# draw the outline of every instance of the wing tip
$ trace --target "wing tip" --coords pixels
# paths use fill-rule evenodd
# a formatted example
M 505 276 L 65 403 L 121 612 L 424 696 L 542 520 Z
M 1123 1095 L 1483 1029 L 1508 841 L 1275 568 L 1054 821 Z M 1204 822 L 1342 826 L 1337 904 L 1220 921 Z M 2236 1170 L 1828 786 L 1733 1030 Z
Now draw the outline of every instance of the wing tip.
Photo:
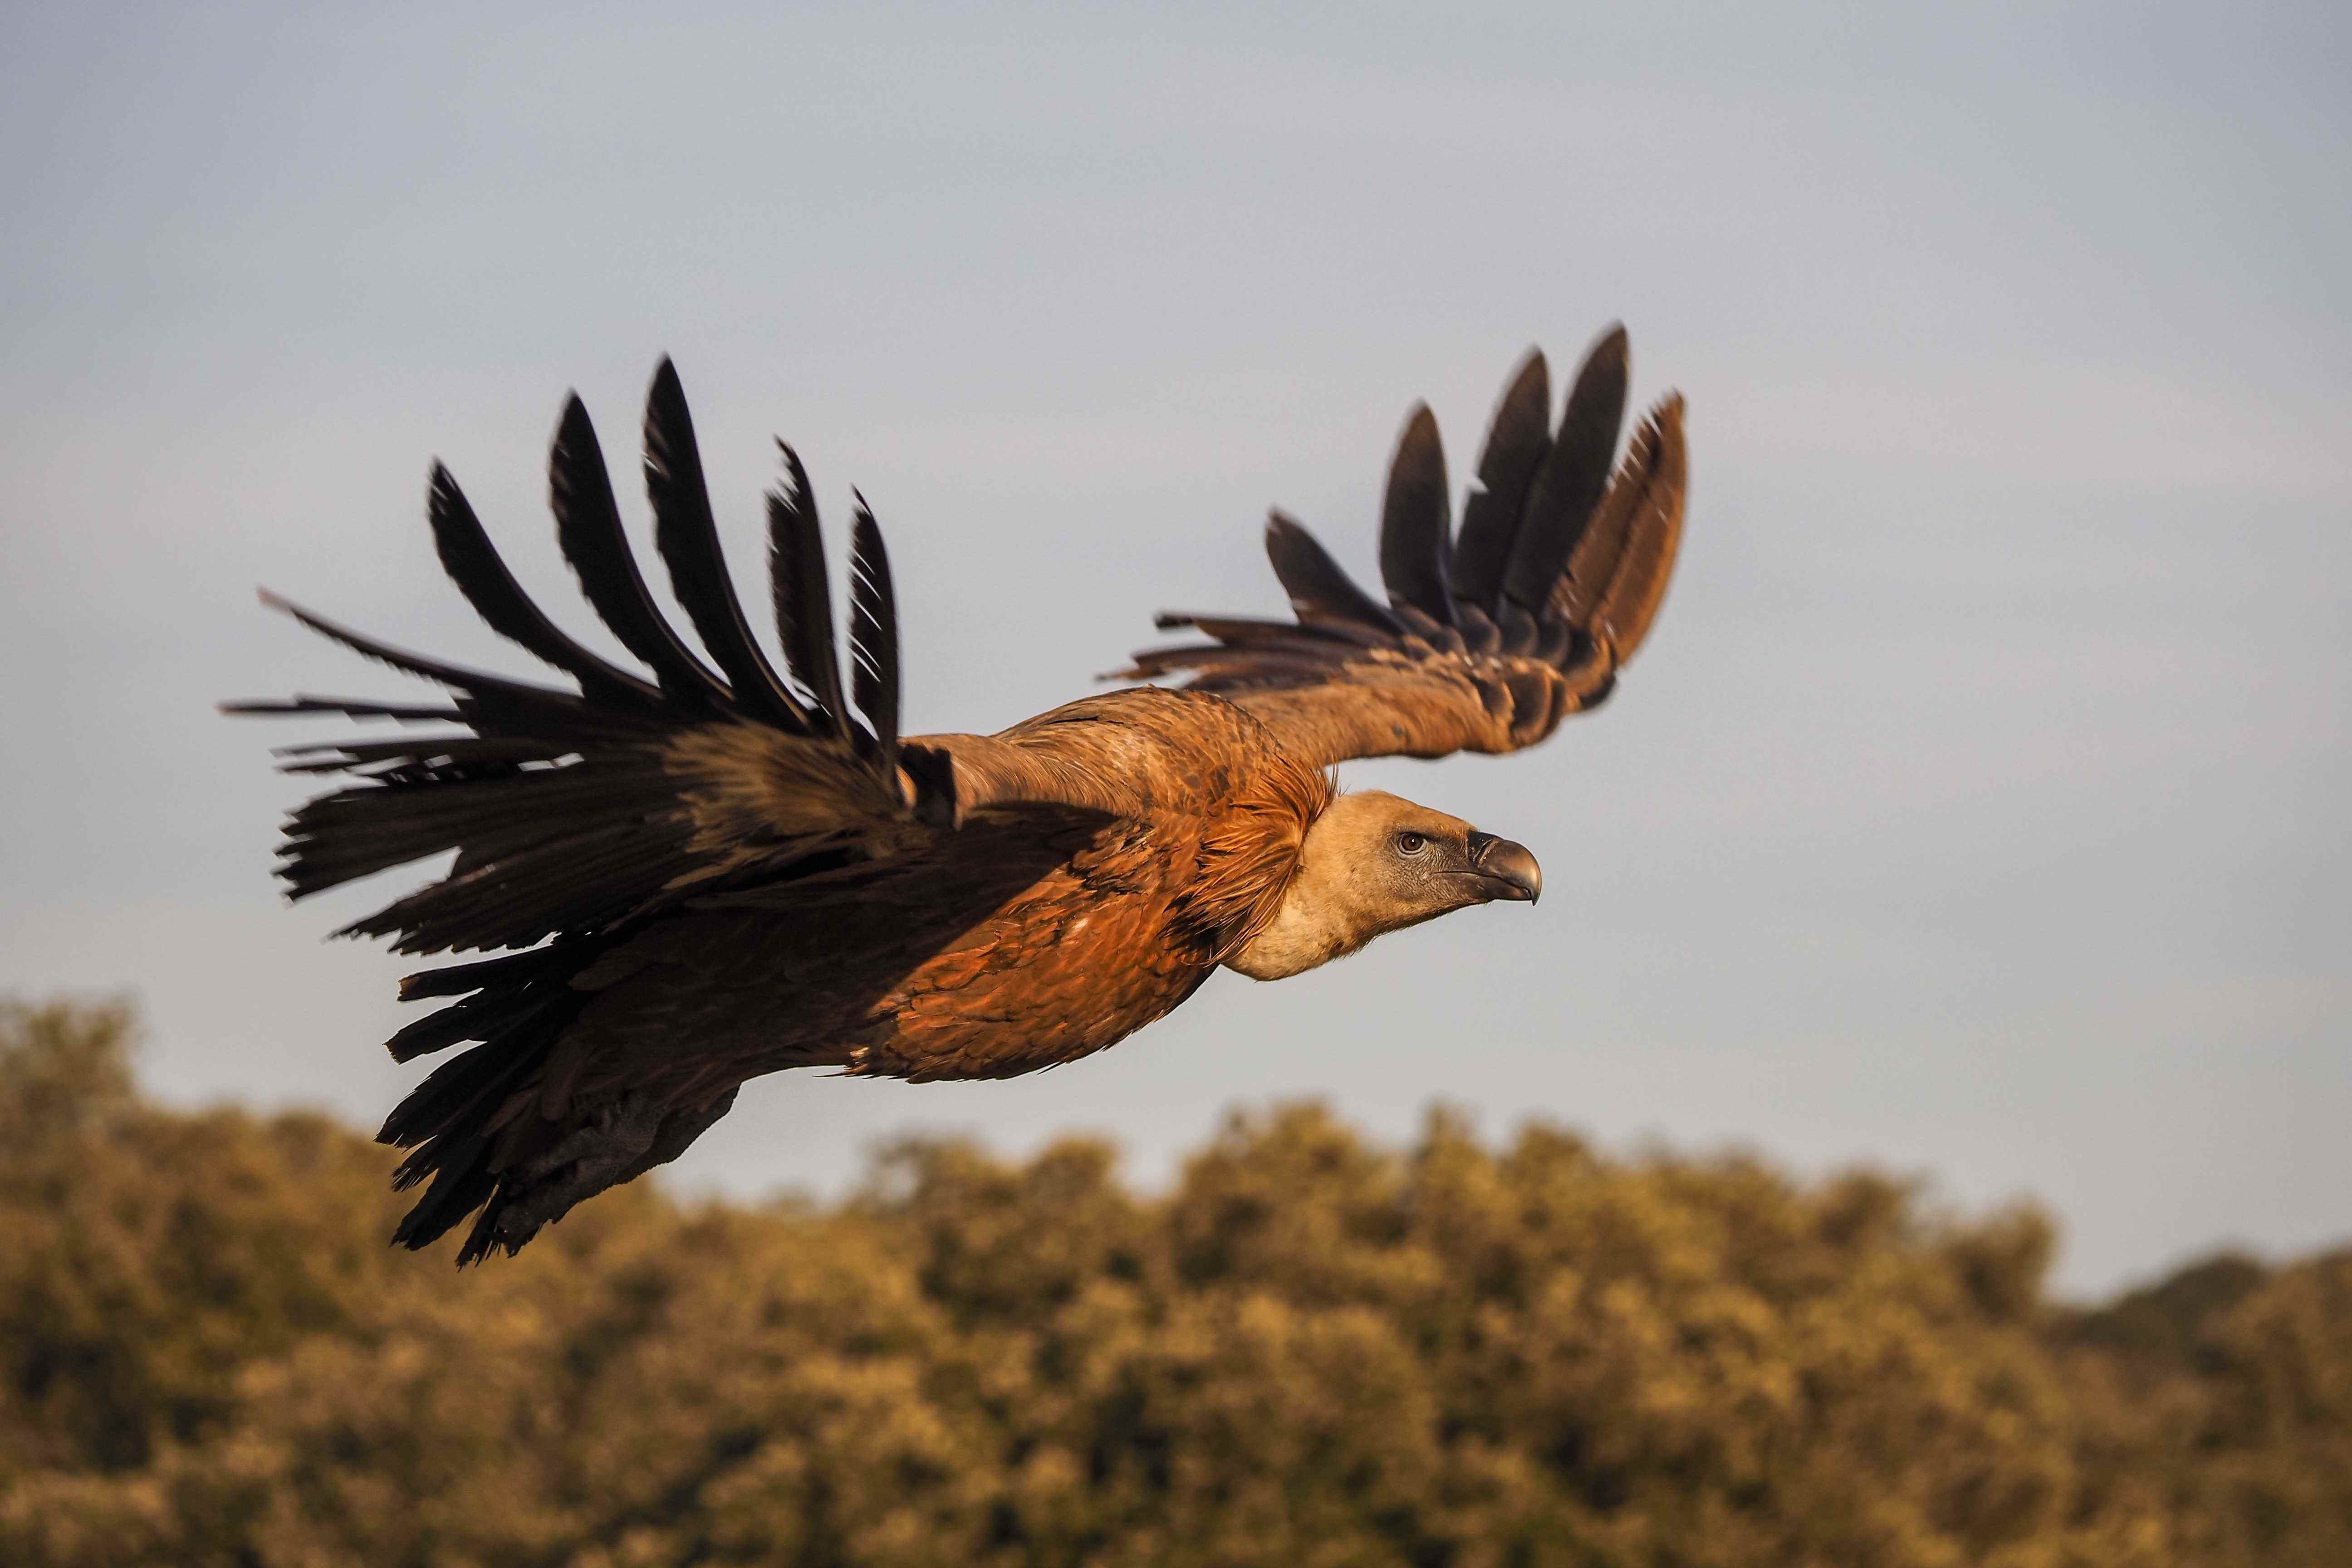
M 673 468 L 690 465 L 698 469 L 699 460 L 692 418 L 680 379 L 670 356 L 665 353 L 657 363 L 647 390 L 643 426 L 644 458 L 649 476 L 657 471 L 667 479 Z
M 1407 415 L 1396 442 L 1391 464 L 1391 484 L 1401 479 L 1444 480 L 1444 465 L 1442 434 L 1435 415 L 1426 401 L 1416 402 Z
M 804 467 L 794 447 L 778 436 L 775 439 L 779 461 L 779 473 L 764 493 L 772 513 L 780 511 L 796 526 L 815 527 L 816 521 L 812 488 Z
M 446 465 L 436 458 L 428 471 L 427 500 L 427 521 L 436 538 L 436 547 L 443 550 L 446 563 L 449 531 L 471 521 L 478 530 L 479 526 L 459 483 Z
M 862 492 L 853 489 L 853 505 L 851 532 L 853 565 L 858 565 L 869 553 L 874 559 L 871 569 L 879 574 L 886 588 L 889 586 L 890 569 L 887 545 L 879 521 Z
M 1539 405 L 1540 422 L 1548 426 L 1551 380 L 1548 356 L 1539 345 L 1530 344 L 1513 371 L 1496 406 L 1496 420 L 1499 423 L 1509 411 L 1529 405 Z
M 562 483 L 568 466 L 593 456 L 601 460 L 601 447 L 589 411 L 580 393 L 575 389 L 566 393 L 550 453 L 551 476 Z
M 1612 321 L 1596 336 L 1587 352 L 1580 376 L 1603 370 L 1622 380 L 1630 372 L 1630 336 L 1622 321 Z
M 1587 396 L 1613 395 L 1619 400 L 1630 377 L 1630 337 L 1622 323 L 1613 322 L 1596 338 L 1585 356 L 1570 395 L 1572 403 L 1580 391 Z
M 900 749 L 901 703 L 898 609 L 890 563 L 881 528 L 862 493 L 855 489 L 850 554 L 852 700 L 865 717 L 871 731 L 870 752 L 885 768 L 896 766 Z

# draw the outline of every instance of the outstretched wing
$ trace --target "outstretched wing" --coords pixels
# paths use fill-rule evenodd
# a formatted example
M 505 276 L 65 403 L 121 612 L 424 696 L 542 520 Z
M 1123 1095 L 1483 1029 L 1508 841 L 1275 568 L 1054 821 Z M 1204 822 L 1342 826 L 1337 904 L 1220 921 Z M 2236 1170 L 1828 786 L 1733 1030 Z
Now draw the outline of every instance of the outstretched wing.
M 264 595 L 309 626 L 371 658 L 446 688 L 445 702 L 412 704 L 310 697 L 228 705 L 240 713 L 331 713 L 397 723 L 396 734 L 289 748 L 289 772 L 348 775 L 344 784 L 289 817 L 278 871 L 295 898 L 453 850 L 446 874 L 345 928 L 413 953 L 521 948 L 407 976 L 403 999 L 445 1001 L 387 1042 L 401 1062 L 480 1041 L 439 1065 L 387 1118 L 379 1140 L 410 1150 L 394 1184 L 427 1187 L 393 1239 L 422 1247 L 479 1209 L 458 1262 L 515 1247 L 583 1197 L 674 1157 L 725 1111 L 745 1073 L 744 1041 L 831 1047 L 777 1029 L 779 999 L 822 994 L 844 1018 L 1091 839 L 1089 819 L 1054 805 L 1055 777 L 1010 743 L 960 737 L 901 739 L 898 615 L 881 532 L 860 499 L 851 537 L 848 668 L 840 661 L 817 514 L 799 458 L 787 447 L 766 508 L 781 673 L 756 641 L 722 558 L 689 415 L 672 365 L 656 373 L 645 420 L 645 472 L 658 551 L 698 648 L 658 609 L 625 537 L 595 433 L 577 396 L 566 403 L 550 460 L 557 541 L 594 611 L 644 669 L 625 668 L 581 646 L 541 611 L 508 571 L 452 476 L 435 467 L 428 510 L 442 563 L 488 625 L 572 679 L 575 690 L 517 681 L 396 649 Z M 969 806 L 992 812 L 982 827 L 955 832 Z M 594 1010 L 626 990 L 636 1011 Z M 806 973 L 834 958 L 821 985 Z
M 1545 359 L 1533 352 L 1502 395 L 1457 535 L 1450 523 L 1446 468 L 1435 420 L 1424 405 L 1410 416 L 1391 470 L 1381 526 L 1380 558 L 1386 605 L 1358 586 L 1304 527 L 1277 510 L 1267 523 L 1267 553 L 1297 614 L 1294 624 L 1206 615 L 1161 614 L 1160 628 L 1193 627 L 1213 641 L 1140 651 L 1122 678 L 1146 679 L 1191 670 L 1190 688 L 1223 694 L 1272 725 L 1286 748 L 1318 764 L 1380 755 L 1513 751 L 1545 740 L 1568 714 L 1597 706 L 1643 642 L 1662 602 L 1678 544 L 1687 479 L 1681 397 L 1670 395 L 1647 415 L 1612 471 L 1628 383 L 1627 339 L 1613 326 L 1587 355 L 1554 430 Z
M 388 936 L 402 952 L 505 948 L 610 930 L 698 896 L 888 856 L 923 839 L 950 809 L 922 784 L 940 771 L 898 743 L 898 627 L 880 533 L 861 500 L 853 536 L 852 686 L 860 715 L 844 700 L 816 510 L 797 457 L 785 447 L 782 477 L 767 498 L 771 575 L 788 680 L 760 650 L 724 565 L 688 408 L 674 367 L 665 359 L 654 378 L 645 421 L 645 470 L 659 552 L 705 652 L 698 654 L 658 610 L 626 540 L 596 435 L 576 395 L 565 405 L 551 455 L 550 489 L 560 546 L 598 616 L 650 674 L 624 669 L 578 644 L 543 614 L 509 574 L 451 474 L 434 467 L 428 510 L 441 561 L 489 626 L 573 679 L 577 692 L 514 680 L 401 651 L 265 594 L 306 626 L 367 656 L 448 689 L 446 704 L 398 704 L 317 697 L 226 705 L 241 714 L 323 713 L 395 721 L 398 734 L 287 748 L 289 772 L 348 774 L 351 783 L 302 806 L 289 818 L 278 873 L 295 898 L 455 849 L 446 875 L 345 928 L 344 934 Z M 478 986 L 418 976 L 412 994 L 452 994 Z

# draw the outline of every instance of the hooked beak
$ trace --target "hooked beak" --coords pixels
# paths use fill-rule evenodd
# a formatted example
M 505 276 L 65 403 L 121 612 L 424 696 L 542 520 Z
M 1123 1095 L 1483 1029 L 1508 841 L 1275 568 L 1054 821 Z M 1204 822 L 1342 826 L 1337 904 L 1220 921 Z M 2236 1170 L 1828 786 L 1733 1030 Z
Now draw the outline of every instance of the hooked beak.
M 1540 895 L 1541 869 L 1534 856 L 1521 845 L 1486 833 L 1474 832 L 1468 836 L 1467 845 L 1475 870 L 1471 874 L 1486 900 L 1536 902 Z

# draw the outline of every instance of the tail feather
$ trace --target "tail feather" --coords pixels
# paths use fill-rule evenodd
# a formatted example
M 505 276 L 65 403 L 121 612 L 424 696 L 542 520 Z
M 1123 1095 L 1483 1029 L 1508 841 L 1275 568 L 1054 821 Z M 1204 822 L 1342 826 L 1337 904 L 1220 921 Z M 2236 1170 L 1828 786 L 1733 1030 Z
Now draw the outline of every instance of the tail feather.
M 503 1177 L 491 1164 L 494 1125 L 512 1100 L 534 1082 L 563 1029 L 573 1022 L 584 999 L 567 984 L 592 955 L 560 946 L 444 972 L 486 982 L 478 990 L 402 1030 L 388 1045 L 397 1059 L 405 1060 L 468 1038 L 481 1042 L 438 1067 L 392 1111 L 378 1134 L 379 1142 L 413 1150 L 394 1178 L 396 1191 L 431 1183 L 393 1234 L 394 1244 L 415 1249 L 430 1245 L 473 1211 L 496 1199 Z M 518 960 L 536 961 L 484 975 L 478 972 Z

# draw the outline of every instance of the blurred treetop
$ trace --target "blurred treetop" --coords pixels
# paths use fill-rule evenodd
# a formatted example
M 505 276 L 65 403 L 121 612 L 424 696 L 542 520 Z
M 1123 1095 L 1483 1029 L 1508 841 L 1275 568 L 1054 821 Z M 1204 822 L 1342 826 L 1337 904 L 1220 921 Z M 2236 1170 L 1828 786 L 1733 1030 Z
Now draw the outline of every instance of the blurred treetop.
M 455 1275 L 445 1254 L 391 1251 L 390 1153 L 320 1116 L 163 1110 L 138 1095 L 121 1006 L 0 1005 L 0 1561 L 12 1564 L 846 1564 L 1788 1565 L 2340 1564 L 2352 1562 L 2352 1254 L 2276 1269 L 2221 1258 L 2094 1312 L 2044 1296 L 2051 1226 L 2029 1210 L 1960 1224 L 1928 1214 L 1912 1185 L 1864 1172 L 1803 1186 L 1747 1158 L 1614 1160 L 1540 1125 L 1494 1149 L 1441 1111 L 1411 1151 L 1377 1148 L 1311 1105 L 1235 1117 L 1163 1198 L 1129 1192 L 1101 1143 L 1069 1140 L 1022 1163 L 936 1142 L 892 1150 L 846 1204 L 678 1206 L 643 1182 L 593 1203 L 516 1259 Z

